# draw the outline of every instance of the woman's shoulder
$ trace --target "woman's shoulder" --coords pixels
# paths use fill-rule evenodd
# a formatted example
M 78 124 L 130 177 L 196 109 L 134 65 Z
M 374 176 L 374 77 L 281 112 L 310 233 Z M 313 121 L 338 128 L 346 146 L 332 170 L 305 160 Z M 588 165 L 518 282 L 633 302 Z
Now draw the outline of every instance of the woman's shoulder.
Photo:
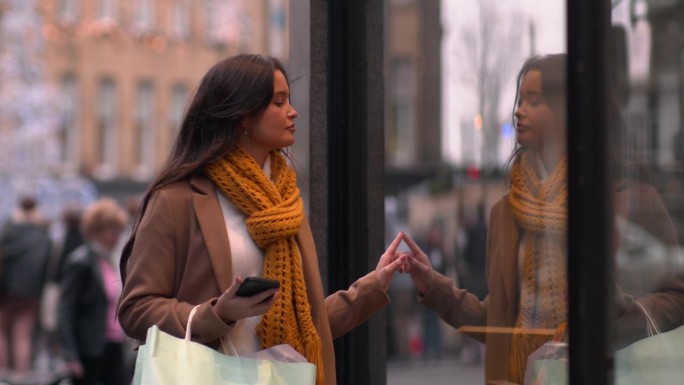
M 509 193 L 506 193 L 500 197 L 492 206 L 490 213 L 490 215 L 496 213 L 500 213 L 505 212 L 511 210 L 511 206 L 509 198 Z
M 510 233 L 518 227 L 509 198 L 509 193 L 506 193 L 497 200 L 492 206 L 487 217 L 488 231 L 492 233 L 499 233 L 499 231 L 506 233 Z
M 189 199 L 194 192 L 202 195 L 206 195 L 215 193 L 214 186 L 212 182 L 207 177 L 202 174 L 196 174 L 175 182 L 161 187 L 152 193 L 152 198 L 161 198 L 165 200 L 169 200 L 175 203 Z

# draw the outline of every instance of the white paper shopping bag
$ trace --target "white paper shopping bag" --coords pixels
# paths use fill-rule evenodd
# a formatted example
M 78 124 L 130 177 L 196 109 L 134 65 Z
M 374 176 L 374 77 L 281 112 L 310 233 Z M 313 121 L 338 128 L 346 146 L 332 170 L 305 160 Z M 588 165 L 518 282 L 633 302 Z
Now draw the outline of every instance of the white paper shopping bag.
M 140 347 L 136 364 L 134 379 L 134 385 L 216 384 L 230 385 L 315 385 L 316 369 L 315 365 L 305 362 L 283 362 L 271 360 L 245 358 L 225 355 L 208 347 L 190 340 L 190 324 L 195 310 L 194 308 L 189 320 L 185 340 L 170 335 L 153 326 L 148 330 L 146 344 Z

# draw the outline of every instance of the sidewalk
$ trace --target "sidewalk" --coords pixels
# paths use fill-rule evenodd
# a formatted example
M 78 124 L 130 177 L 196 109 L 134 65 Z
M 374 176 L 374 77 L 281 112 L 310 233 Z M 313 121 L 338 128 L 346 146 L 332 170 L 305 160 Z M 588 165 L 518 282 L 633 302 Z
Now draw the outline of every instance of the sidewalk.
M 449 358 L 436 362 L 408 361 L 387 362 L 387 385 L 477 385 L 484 384 L 484 370 L 482 365 L 468 366 L 461 364 L 457 358 Z

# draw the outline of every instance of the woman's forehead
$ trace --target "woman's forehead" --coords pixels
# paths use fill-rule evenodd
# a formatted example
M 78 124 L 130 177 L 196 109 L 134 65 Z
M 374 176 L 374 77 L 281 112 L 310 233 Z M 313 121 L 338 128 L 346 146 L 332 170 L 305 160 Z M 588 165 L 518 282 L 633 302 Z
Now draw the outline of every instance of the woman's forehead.
M 531 69 L 525 73 L 521 81 L 520 92 L 542 92 L 542 76 L 541 72 L 537 69 Z
M 289 87 L 286 79 L 284 75 L 281 71 L 276 70 L 275 72 L 274 70 L 274 94 L 283 93 L 288 93 L 289 91 Z

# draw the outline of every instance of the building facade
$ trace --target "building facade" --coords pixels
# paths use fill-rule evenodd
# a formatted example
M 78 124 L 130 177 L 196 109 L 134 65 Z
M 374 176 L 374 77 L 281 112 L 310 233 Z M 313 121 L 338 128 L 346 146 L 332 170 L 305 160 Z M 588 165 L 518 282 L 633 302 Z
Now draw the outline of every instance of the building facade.
M 43 17 L 44 67 L 47 81 L 57 87 L 63 109 L 59 130 L 64 171 L 76 171 L 99 182 L 124 181 L 148 182 L 165 161 L 181 123 L 184 111 L 194 90 L 207 70 L 220 59 L 241 52 L 272 53 L 287 61 L 287 0 L 42 0 L 40 11 Z

